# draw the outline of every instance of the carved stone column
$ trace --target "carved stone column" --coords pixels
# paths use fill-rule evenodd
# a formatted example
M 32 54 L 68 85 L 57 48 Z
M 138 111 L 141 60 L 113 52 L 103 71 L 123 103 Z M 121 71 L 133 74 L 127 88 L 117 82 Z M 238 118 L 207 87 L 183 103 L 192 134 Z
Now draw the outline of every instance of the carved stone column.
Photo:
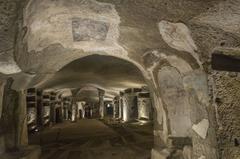
M 77 115 L 78 111 L 77 113 L 78 109 L 78 106 L 75 99 L 73 97 L 72 104 L 72 115 L 71 120 L 72 118 L 72 122 L 76 122 L 77 120 Z
M 114 100 L 113 103 L 113 119 L 116 119 L 117 117 L 117 101 Z
M 18 124 L 17 132 L 18 140 L 17 142 L 18 146 L 23 146 L 28 145 L 28 139 L 27 122 L 27 113 L 26 96 L 26 92 L 23 90 L 22 90 L 18 92 L 19 96 L 18 101 L 18 122 L 17 126 Z
M 123 119 L 123 92 L 120 92 L 119 103 L 119 119 Z
M 113 101 L 113 118 L 115 119 L 119 118 L 120 113 L 119 108 L 119 98 L 120 100 L 119 96 L 116 96 Z
M 3 132 L 4 132 L 2 121 L 2 114 L 3 104 L 3 100 L 4 84 L 5 84 L 2 80 L 0 83 L 0 155 L 5 152 L 5 143 L 4 136 Z
M 125 121 L 129 121 L 134 120 L 138 118 L 138 114 L 137 99 L 137 94 L 133 92 L 128 92 L 124 94 L 123 99 L 123 120 Z
M 148 119 L 148 120 L 152 119 L 152 107 L 151 103 L 150 94 L 148 93 L 139 93 L 138 98 L 138 118 L 141 119 Z
M 103 90 L 98 89 L 99 93 L 99 113 L 101 118 L 104 118 L 105 114 L 104 98 L 105 91 Z
M 4 83 L 0 83 L 0 105 L 1 109 L 0 114 L 0 131 L 1 129 L 0 136 L 0 154 L 4 152 L 6 148 L 6 150 L 16 151 L 20 146 L 24 146 L 28 145 L 28 141 L 27 122 L 27 116 L 26 97 L 26 93 L 22 90 L 17 92 L 17 91 L 11 89 L 11 84 L 12 86 L 13 81 L 12 79 L 8 79 L 5 86 Z
M 13 79 L 9 78 L 7 81 L 4 88 L 3 100 L 2 119 L 3 130 L 5 141 L 6 150 L 10 150 L 12 151 L 17 150 L 17 140 L 18 134 L 17 136 L 18 121 L 18 117 L 17 119 L 18 113 L 17 111 L 19 98 L 17 91 L 11 89 L 12 83 L 13 83 Z

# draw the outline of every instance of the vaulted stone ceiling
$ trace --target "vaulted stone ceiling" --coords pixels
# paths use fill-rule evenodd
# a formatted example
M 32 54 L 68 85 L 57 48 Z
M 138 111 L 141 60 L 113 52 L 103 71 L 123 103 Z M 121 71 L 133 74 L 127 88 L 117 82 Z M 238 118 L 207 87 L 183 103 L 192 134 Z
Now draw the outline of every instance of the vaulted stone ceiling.
M 189 59 L 188 63 L 208 63 L 208 59 L 213 49 L 220 46 L 229 47 L 239 46 L 240 37 L 237 30 L 238 26 L 239 16 L 238 17 L 240 2 L 237 0 L 171 0 L 146 0 L 142 1 L 136 0 L 63 0 L 56 1 L 46 0 L 30 0 L 20 6 L 20 1 L 8 0 L 1 3 L 2 9 L 1 15 L 3 22 L 0 26 L 1 38 L 0 52 L 1 77 L 5 77 L 8 74 L 15 78 L 14 89 L 23 89 L 41 85 L 52 77 L 58 71 L 67 64 L 81 57 L 93 54 L 105 54 L 120 57 L 129 61 L 135 62 L 145 68 L 150 67 L 146 61 L 153 61 L 145 54 L 149 52 L 158 52 L 154 56 L 160 56 L 160 53 L 173 54 L 176 56 L 184 57 L 184 59 Z M 182 40 L 186 43 L 181 43 L 169 44 L 173 40 Z M 167 21 L 164 27 L 160 25 L 162 21 Z M 168 28 L 165 33 L 160 31 L 163 28 Z M 16 20 L 20 26 L 17 28 Z M 217 20 L 211 18 L 217 16 Z M 183 38 L 187 35 L 187 40 Z M 17 36 L 14 35 L 18 32 Z
M 78 89 L 85 88 L 85 91 L 78 94 L 86 97 L 90 97 L 97 100 L 98 96 L 96 89 L 92 89 L 92 87 L 102 89 L 106 91 L 106 97 L 113 97 L 123 90 L 127 88 L 137 87 L 141 87 L 145 85 L 145 82 L 142 74 L 138 68 L 129 62 L 115 57 L 95 55 L 91 55 L 74 61 L 64 67 L 59 71 L 50 79 L 41 85 L 40 84 L 39 88 L 50 89 L 56 89 L 54 90 L 70 88 L 71 89 Z M 86 89 L 86 86 L 88 86 L 89 89 Z

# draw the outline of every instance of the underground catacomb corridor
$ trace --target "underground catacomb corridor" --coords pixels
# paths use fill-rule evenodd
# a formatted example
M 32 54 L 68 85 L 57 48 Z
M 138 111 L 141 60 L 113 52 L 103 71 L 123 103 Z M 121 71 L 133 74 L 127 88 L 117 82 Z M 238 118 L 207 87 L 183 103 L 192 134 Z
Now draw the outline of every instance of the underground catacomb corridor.
M 84 159 L 131 158 L 146 159 L 151 157 L 151 150 L 153 146 L 153 109 L 150 97 L 150 94 L 143 77 L 137 67 L 126 61 L 114 57 L 108 56 L 91 55 L 74 61 L 65 66 L 50 79 L 37 88 L 27 89 L 27 96 L 26 101 L 28 116 L 29 145 L 41 145 L 41 159 L 61 158 L 66 159 Z M 37 98 L 42 99 L 38 103 Z
M 0 159 L 240 159 L 240 28 L 240 0 L 0 0 Z

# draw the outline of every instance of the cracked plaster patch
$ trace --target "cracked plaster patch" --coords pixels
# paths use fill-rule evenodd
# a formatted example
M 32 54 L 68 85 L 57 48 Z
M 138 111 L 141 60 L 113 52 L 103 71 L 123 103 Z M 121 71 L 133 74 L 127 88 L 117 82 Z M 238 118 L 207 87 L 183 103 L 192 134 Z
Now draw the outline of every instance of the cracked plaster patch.
M 197 53 L 198 48 L 197 47 L 193 39 L 192 38 L 191 33 L 187 26 L 185 24 L 181 23 L 173 23 L 163 20 L 158 24 L 160 33 L 163 39 L 170 47 L 180 51 L 184 51 L 190 53 L 196 60 L 201 67 L 201 61 L 200 63 L 199 57 Z
M 209 126 L 209 121 L 207 119 L 203 119 L 202 121 L 197 124 L 194 124 L 192 127 L 192 128 L 201 138 L 206 139 L 207 134 Z

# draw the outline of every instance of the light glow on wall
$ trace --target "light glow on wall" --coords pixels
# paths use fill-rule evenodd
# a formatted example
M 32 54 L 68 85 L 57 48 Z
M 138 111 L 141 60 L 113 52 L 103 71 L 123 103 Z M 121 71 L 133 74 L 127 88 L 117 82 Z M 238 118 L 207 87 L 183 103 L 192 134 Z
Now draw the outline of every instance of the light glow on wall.
M 127 121 L 127 112 L 128 114 L 127 110 L 128 112 L 127 107 L 127 102 L 125 98 L 123 98 L 123 121 Z

